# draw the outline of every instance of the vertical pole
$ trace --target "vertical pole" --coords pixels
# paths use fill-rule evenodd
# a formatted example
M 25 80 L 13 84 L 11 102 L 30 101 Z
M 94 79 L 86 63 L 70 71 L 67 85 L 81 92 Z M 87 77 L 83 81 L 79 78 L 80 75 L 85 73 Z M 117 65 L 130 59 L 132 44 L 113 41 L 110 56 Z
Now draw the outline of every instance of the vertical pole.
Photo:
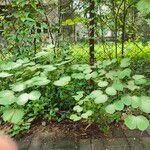
M 95 37 L 94 39 L 95 31 L 95 14 L 94 10 L 95 4 L 94 0 L 89 0 L 89 49 L 90 61 L 90 65 L 93 66 L 95 61 L 95 54 L 94 56 L 95 49 L 94 51 L 95 47 Z

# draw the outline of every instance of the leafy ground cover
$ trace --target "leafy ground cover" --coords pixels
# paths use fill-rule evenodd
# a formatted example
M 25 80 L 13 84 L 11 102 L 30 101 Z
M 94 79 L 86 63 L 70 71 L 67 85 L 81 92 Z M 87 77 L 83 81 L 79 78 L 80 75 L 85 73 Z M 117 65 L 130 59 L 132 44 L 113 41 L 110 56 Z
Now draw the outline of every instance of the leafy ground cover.
M 109 60 L 99 61 L 92 67 L 87 64 L 72 64 L 72 61 L 67 59 L 64 61 L 60 60 L 60 61 L 51 62 L 50 56 L 52 52 L 44 51 L 38 53 L 30 59 L 26 58 L 18 59 L 13 61 L 9 60 L 0 62 L 0 79 L 1 83 L 0 92 L 0 112 L 2 119 L 2 124 L 8 122 L 12 124 L 10 132 L 15 135 L 21 132 L 21 131 L 29 129 L 32 124 L 36 120 L 42 118 L 45 120 L 56 120 L 59 122 L 65 119 L 68 119 L 74 121 L 84 120 L 90 124 L 95 123 L 101 130 L 106 131 L 109 129 L 109 125 L 113 122 L 123 121 L 129 129 L 138 129 L 142 131 L 146 129 L 149 125 L 148 117 L 150 100 L 148 93 L 142 92 L 146 89 L 148 89 L 149 83 L 149 79 L 140 74 L 134 74 L 130 66 L 130 58 L 123 58 L 120 62 L 115 59 Z

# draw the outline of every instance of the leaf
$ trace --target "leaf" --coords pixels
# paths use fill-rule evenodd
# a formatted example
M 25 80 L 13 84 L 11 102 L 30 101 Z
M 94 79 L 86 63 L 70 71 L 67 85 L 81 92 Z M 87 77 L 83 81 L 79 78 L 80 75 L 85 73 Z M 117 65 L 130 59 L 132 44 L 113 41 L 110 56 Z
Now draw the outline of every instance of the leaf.
M 82 73 L 75 73 L 70 76 L 75 79 L 80 79 L 78 80 L 83 79 L 85 78 L 85 75 Z
M 143 115 L 139 116 L 130 115 L 126 117 L 125 120 L 125 124 L 128 128 L 132 130 L 137 128 L 138 129 L 142 131 L 146 130 L 148 128 L 149 124 L 149 122 L 146 117 L 142 116 Z
M 122 68 L 128 67 L 130 64 L 130 59 L 129 58 L 126 58 L 122 59 L 120 66 Z
M 142 79 L 146 77 L 142 75 L 135 75 L 131 77 L 135 80 L 137 80 Z
M 135 96 L 132 96 L 131 99 L 131 104 L 132 108 L 138 108 L 140 105 L 140 101 L 139 97 Z
M 131 69 L 127 68 L 122 71 L 118 72 L 119 73 L 118 76 L 119 79 L 124 79 L 126 77 L 130 77 L 131 73 Z
M 145 79 L 138 79 L 140 80 L 135 80 L 135 84 L 139 85 L 143 85 L 147 83 L 147 80 Z
M 117 110 L 115 110 L 116 108 L 114 104 L 111 104 L 107 106 L 106 107 L 105 109 L 107 113 L 112 114 Z
M 35 76 L 37 77 L 34 77 L 31 79 L 25 82 L 28 86 L 28 87 L 37 86 L 41 86 L 46 85 L 51 82 L 50 81 L 50 80 L 45 77 Z
M 113 87 L 110 87 L 106 88 L 105 92 L 109 95 L 113 96 L 117 94 L 117 92 Z
M 96 98 L 102 95 L 103 92 L 100 90 L 95 90 L 91 92 L 89 96 L 91 97 L 89 98 Z
M 150 97 L 146 96 L 141 96 L 140 101 L 140 108 L 143 112 L 148 113 L 150 113 Z
M 14 74 L 10 74 L 6 72 L 1 72 L 0 74 L 0 78 L 4 78 L 12 76 Z
M 136 129 L 137 124 L 136 119 L 136 117 L 132 115 L 130 115 L 126 117 L 125 120 L 125 124 L 128 128 L 132 130 L 135 129 Z
M 148 0 L 141 0 L 137 3 L 137 7 L 140 12 L 144 15 L 148 15 L 150 12 L 150 1 Z
M 124 103 L 120 100 L 121 101 L 117 101 L 113 104 L 115 105 L 115 110 L 119 110 L 120 111 L 124 109 Z
M 32 91 L 31 93 L 30 91 L 29 98 L 31 100 L 37 100 L 41 97 L 41 93 L 38 91 Z
M 94 100 L 96 104 L 98 104 L 106 102 L 108 100 L 108 96 L 103 94 L 99 95 L 99 96 L 94 99 L 96 100 Z
M 123 91 L 124 86 L 123 85 L 121 81 L 117 78 L 113 81 L 112 87 L 116 90 L 119 91 Z
M 3 106 L 7 105 L 10 105 L 15 102 L 15 99 L 14 92 L 9 90 L 3 90 L 5 91 L 0 91 L 0 105 L 5 105 Z
M 41 51 L 41 52 L 36 53 L 35 58 L 46 57 L 50 54 L 49 53 L 45 51 Z
M 131 96 L 127 95 L 126 95 L 121 98 L 121 99 L 124 104 L 128 106 L 131 105 L 132 100 L 131 102 Z
M 108 84 L 108 82 L 106 81 L 99 81 L 98 84 L 99 87 L 106 87 Z
M 90 110 L 86 111 L 88 112 L 82 114 L 81 117 L 85 119 L 86 119 L 90 116 L 91 116 L 93 112 Z
M 14 124 L 18 124 L 22 119 L 24 115 L 24 113 L 23 109 L 15 109 L 9 108 L 5 110 L 4 111 L 2 117 L 4 121 L 6 121 L 10 122 Z
M 70 80 L 71 82 L 71 77 L 69 76 L 65 76 L 67 77 L 63 77 L 58 80 L 54 82 L 54 85 L 59 86 L 64 86 L 68 84 L 69 84 Z
M 131 81 L 128 81 L 128 85 L 126 85 L 126 88 L 131 89 L 129 90 L 133 91 L 137 89 L 139 89 L 139 87 L 135 85 L 133 80 L 129 80 Z
M 146 130 L 148 128 L 149 124 L 149 122 L 147 118 L 141 115 L 142 116 L 138 116 L 137 119 L 137 128 L 142 131 Z
M 17 104 L 19 105 L 23 105 L 27 103 L 29 99 L 29 94 L 28 93 L 24 93 L 22 94 L 18 97 Z
M 18 83 L 11 85 L 11 89 L 15 92 L 20 92 L 24 90 L 25 88 L 26 90 L 26 84 L 24 83 Z
M 82 118 L 76 115 L 77 114 L 72 114 L 70 117 L 71 120 L 76 121 L 78 121 Z
M 46 65 L 42 66 L 43 70 L 44 68 L 46 72 L 50 72 L 56 70 L 57 68 L 55 66 L 51 65 Z
M 83 108 L 80 106 L 78 105 L 74 107 L 73 110 L 79 112 L 77 113 L 82 112 Z

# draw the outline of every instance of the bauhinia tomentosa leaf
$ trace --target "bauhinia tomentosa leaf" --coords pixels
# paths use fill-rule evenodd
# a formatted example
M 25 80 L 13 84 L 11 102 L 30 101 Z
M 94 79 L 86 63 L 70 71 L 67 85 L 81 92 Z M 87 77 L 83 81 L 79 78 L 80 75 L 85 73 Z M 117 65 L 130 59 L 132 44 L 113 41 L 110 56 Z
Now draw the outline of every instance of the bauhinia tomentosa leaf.
M 10 90 L 2 90 L 4 91 L 0 91 L 0 105 L 10 105 L 15 102 L 16 99 L 14 95 L 14 92 Z
M 63 77 L 56 81 L 54 83 L 55 86 L 67 86 L 65 85 L 69 84 L 70 80 L 71 82 L 71 77 L 70 76 L 67 76 Z
M 10 74 L 6 72 L 0 72 L 0 78 L 6 78 L 12 76 L 14 74 Z
M 134 129 L 138 129 L 142 131 L 146 130 L 149 125 L 149 122 L 147 118 L 141 115 L 140 116 L 128 115 L 125 119 L 125 124 L 129 129 L 133 130 Z
M 18 124 L 22 119 L 24 115 L 24 110 L 23 109 L 19 109 L 7 108 L 9 109 L 5 109 L 3 112 L 3 113 L 2 117 L 4 121 L 6 121 L 10 122 L 14 124 Z

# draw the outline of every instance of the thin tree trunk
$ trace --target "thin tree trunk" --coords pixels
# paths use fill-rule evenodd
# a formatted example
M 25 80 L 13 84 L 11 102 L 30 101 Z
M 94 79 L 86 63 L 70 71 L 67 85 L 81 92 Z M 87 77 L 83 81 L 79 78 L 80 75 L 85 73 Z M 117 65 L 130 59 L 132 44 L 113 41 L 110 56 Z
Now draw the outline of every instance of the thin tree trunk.
M 94 0 L 90 0 L 89 3 L 89 47 L 90 61 L 90 65 L 93 66 L 95 61 L 95 54 L 94 56 L 95 49 L 94 51 L 95 47 L 95 37 L 94 39 L 95 33 L 95 14 L 94 10 L 95 4 Z

